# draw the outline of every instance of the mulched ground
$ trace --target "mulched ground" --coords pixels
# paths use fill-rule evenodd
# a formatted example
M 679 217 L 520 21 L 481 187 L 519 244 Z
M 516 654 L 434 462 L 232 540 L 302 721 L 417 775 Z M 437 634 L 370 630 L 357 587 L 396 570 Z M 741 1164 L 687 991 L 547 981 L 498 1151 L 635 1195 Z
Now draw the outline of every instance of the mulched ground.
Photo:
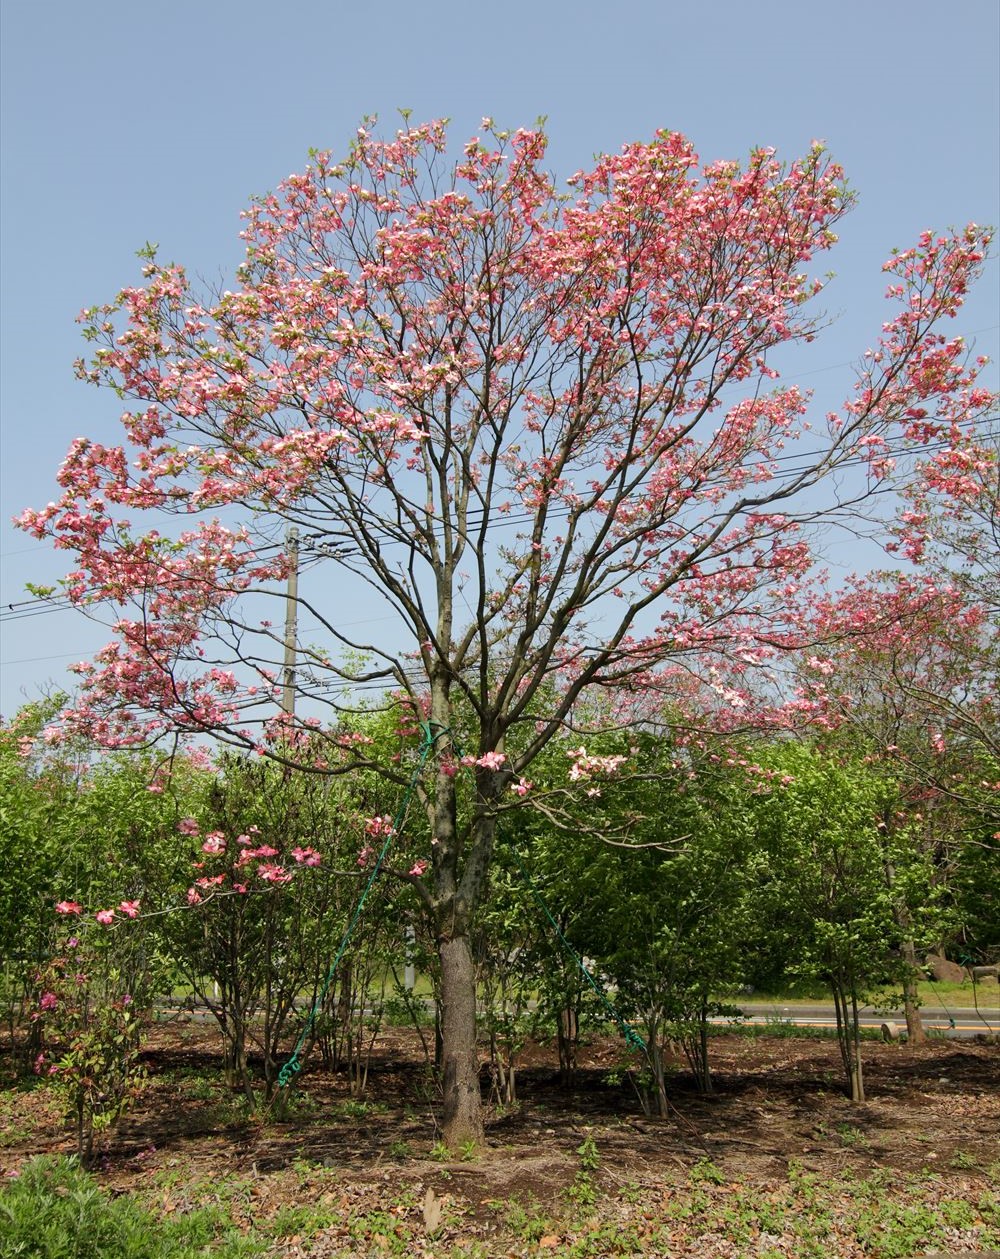
M 180 1209 L 214 1182 L 245 1186 L 228 1200 L 230 1210 L 255 1221 L 309 1198 L 334 1198 L 346 1206 L 391 1209 L 408 1193 L 418 1202 L 429 1190 L 466 1221 L 470 1236 L 495 1226 L 499 1203 L 512 1201 L 557 1214 L 581 1167 L 579 1148 L 589 1137 L 600 1155 L 594 1178 L 601 1192 L 666 1193 L 708 1159 L 727 1184 L 766 1187 L 787 1181 L 790 1164 L 821 1180 L 883 1171 L 905 1176 L 934 1172 L 944 1192 L 971 1199 L 995 1190 L 1000 1168 L 1000 1048 L 994 1044 L 940 1040 L 914 1049 L 896 1044 L 866 1043 L 864 1054 L 869 1102 L 853 1106 L 843 1093 L 839 1052 L 833 1040 L 722 1035 L 711 1040 L 716 1094 L 698 1096 L 681 1061 L 670 1083 L 672 1113 L 665 1119 L 647 1119 L 629 1082 L 609 1083 L 609 1074 L 629 1060 L 619 1041 L 594 1039 L 585 1047 L 575 1088 L 560 1087 L 551 1045 L 529 1045 L 519 1077 L 517 1108 L 490 1110 L 487 1153 L 474 1161 L 435 1158 L 437 1095 L 415 1034 L 394 1028 L 377 1040 L 366 1094 L 352 1099 L 345 1076 L 307 1071 L 288 1120 L 248 1118 L 239 1099 L 220 1086 L 218 1040 L 210 1027 L 194 1023 L 154 1028 L 145 1055 L 149 1081 L 102 1155 L 96 1175 L 112 1193 L 156 1194 L 160 1210 Z M 11 1174 L 36 1153 L 71 1153 L 75 1145 L 46 1089 L 10 1088 L 0 1095 L 0 1175 Z M 321 1249 L 299 1250 L 294 1237 L 282 1253 L 319 1255 Z

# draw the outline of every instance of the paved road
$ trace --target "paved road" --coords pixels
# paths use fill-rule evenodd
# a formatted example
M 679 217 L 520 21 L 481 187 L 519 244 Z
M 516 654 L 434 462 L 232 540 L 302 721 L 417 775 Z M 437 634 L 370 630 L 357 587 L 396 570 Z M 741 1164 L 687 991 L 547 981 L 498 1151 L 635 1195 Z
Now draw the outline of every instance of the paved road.
M 979 1011 L 971 1007 L 924 1006 L 921 1010 L 925 1029 L 952 1038 L 968 1038 L 987 1034 L 1000 1035 L 1000 991 L 979 1002 Z M 761 1025 L 778 1022 L 805 1027 L 836 1027 L 836 1021 L 833 1003 L 783 1004 L 744 1001 L 738 1004 L 748 1022 Z M 184 1009 L 188 1017 L 201 1021 L 211 1021 L 211 1013 L 200 1003 L 165 1001 L 156 1006 L 156 1018 L 169 1018 Z M 905 1032 L 905 1016 L 901 1010 L 876 1012 L 864 1010 L 861 1017 L 862 1026 L 878 1028 L 886 1021 L 894 1021 Z M 733 1020 L 721 1016 L 710 1021 L 723 1025 Z
M 1000 1034 L 1000 994 L 993 992 L 988 999 L 980 1001 L 978 1013 L 974 1007 L 922 1006 L 921 1011 L 925 1028 L 951 1037 L 966 1038 L 983 1034 Z M 778 1021 L 803 1026 L 837 1026 L 833 1004 L 797 1004 L 783 1005 L 771 1003 L 741 1002 L 740 1006 L 750 1023 L 763 1024 Z M 867 1010 L 862 1013 L 861 1022 L 863 1026 L 876 1027 L 887 1021 L 894 1021 L 905 1031 L 905 1016 L 902 1010 L 874 1012 Z

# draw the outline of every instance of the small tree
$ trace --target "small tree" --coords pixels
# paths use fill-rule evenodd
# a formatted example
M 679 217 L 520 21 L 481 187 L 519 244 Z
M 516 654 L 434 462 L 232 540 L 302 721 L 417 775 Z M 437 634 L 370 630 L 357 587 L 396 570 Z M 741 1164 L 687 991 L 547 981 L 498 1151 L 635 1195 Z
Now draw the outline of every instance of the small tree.
M 248 1055 L 254 1048 L 261 1057 L 266 1098 L 270 1100 L 277 1087 L 283 1047 L 299 1020 L 295 1002 L 307 993 L 318 1001 L 327 972 L 349 920 L 363 872 L 356 863 L 362 819 L 338 783 L 316 775 L 305 775 L 271 763 L 230 754 L 223 757 L 192 808 L 196 816 L 180 817 L 174 848 L 190 848 L 181 882 L 175 879 L 159 889 L 159 931 L 176 966 L 214 1015 L 223 1038 L 227 1083 L 242 1090 L 252 1106 L 256 1102 Z M 347 1063 L 354 1079 L 359 1077 L 360 1042 L 354 1031 L 352 1011 L 363 1010 L 372 997 L 360 959 L 374 952 L 381 982 L 384 959 L 385 911 L 372 907 L 362 921 L 341 961 L 323 1018 L 329 1018 L 336 1001 L 339 1025 L 347 1031 Z
M 821 979 L 830 987 L 836 1011 L 838 1039 L 852 1101 L 865 1101 L 859 1013 L 867 998 L 901 981 L 908 969 L 903 943 L 932 930 L 933 867 L 925 851 L 910 841 L 903 825 L 887 828 L 884 818 L 899 802 L 891 783 L 861 763 L 840 763 L 803 745 L 790 743 L 761 750 L 755 774 L 754 810 L 759 841 L 772 873 L 758 892 L 766 920 L 774 925 L 773 945 L 784 954 L 788 973 Z
M 52 955 L 35 975 L 37 1004 L 33 1016 L 42 1034 L 41 1047 L 35 1059 L 34 1068 L 62 1095 L 66 1114 L 76 1130 L 78 1156 L 87 1164 L 94 1158 L 98 1135 L 113 1129 L 132 1100 L 144 1076 L 139 1054 L 145 1018 L 155 991 L 155 971 L 146 966 L 146 925 L 125 915 L 112 928 L 73 919 L 59 934 Z
M 723 1000 L 742 983 L 757 860 L 750 842 L 752 828 L 739 785 L 715 755 L 695 755 L 667 740 L 643 735 L 634 751 L 631 775 L 601 788 L 602 799 L 591 801 L 594 813 L 606 816 L 605 833 L 621 837 L 609 844 L 596 835 L 566 864 L 587 867 L 582 885 L 589 891 L 585 913 L 577 906 L 571 938 L 615 988 L 618 1013 L 640 1026 L 647 1049 L 648 1069 L 643 1104 L 661 1115 L 667 1114 L 667 1056 L 672 1044 L 682 1044 L 700 1092 L 712 1092 L 707 1029 L 710 1016 L 732 1010 Z
M 268 740 L 280 676 L 301 714 L 356 705 L 356 686 L 390 682 L 429 723 L 435 747 L 420 787 L 431 842 L 426 873 L 412 876 L 439 949 L 443 1011 L 444 1135 L 452 1145 L 482 1140 L 470 931 L 492 861 L 496 812 L 592 688 L 685 688 L 694 676 L 728 706 L 747 704 L 742 675 L 765 661 L 799 624 L 794 605 L 811 561 L 806 526 L 864 500 L 890 473 L 893 449 L 974 421 L 989 408 L 959 340 L 945 342 L 935 327 L 955 314 L 982 261 L 989 234 L 973 226 L 947 238 L 928 235 L 887 264 L 901 308 L 859 370 L 857 388 L 839 413 L 814 422 L 799 459 L 787 460 L 809 404 L 798 388 L 774 385 L 773 350 L 814 339 L 819 323 L 806 309 L 823 284 L 808 274 L 851 202 L 840 170 L 818 145 L 786 167 L 767 149 L 702 167 L 686 139 L 670 131 L 599 160 L 562 195 L 545 169 L 542 131 L 498 132 L 490 123 L 450 161 L 444 125 L 407 126 L 386 142 L 361 127 L 345 161 L 324 153 L 245 213 L 246 258 L 232 292 L 195 296 L 183 271 L 144 252 L 144 282 L 82 316 L 95 356 L 79 375 L 128 399 L 125 448 L 77 440 L 60 472 L 61 500 L 21 521 L 78 556 L 66 590 L 77 605 L 117 604 L 116 640 L 82 670 L 79 702 L 67 725 L 122 743 L 180 729 L 292 760 L 289 740 Z M 297 669 L 288 668 L 285 638 L 252 605 L 288 576 L 294 553 L 279 540 L 289 525 L 343 574 L 372 586 L 395 620 L 388 636 L 352 635 L 320 589 L 298 595 L 317 630 L 297 645 Z M 404 789 L 409 766 L 370 757 L 332 718 L 321 754 L 308 742 L 310 768 L 333 773 L 369 764 Z M 457 706 L 471 714 L 475 786 L 466 808 L 451 739 Z M 136 531 L 127 513 L 155 510 L 154 527 Z M 174 537 L 161 532 L 165 512 L 183 521 Z M 860 476 L 833 478 L 861 457 Z
M 1000 826 L 1000 627 L 997 596 L 988 572 L 993 556 L 984 554 L 975 577 L 971 568 L 948 567 L 940 550 L 933 561 L 928 538 L 918 540 L 923 558 L 920 572 L 872 574 L 820 610 L 816 638 L 832 637 L 834 645 L 804 653 L 800 670 L 801 689 L 824 712 L 825 724 L 833 728 L 824 741 L 831 751 L 865 752 L 899 797 L 883 819 L 887 832 L 899 829 L 935 863 L 937 881 L 947 885 L 971 842 L 993 848 L 994 863 L 1000 854 L 995 834 Z M 921 968 L 913 938 L 903 942 L 909 965 L 902 984 L 909 1043 L 924 1040 L 916 987 Z M 899 900 L 900 928 L 907 933 L 905 898 Z M 921 530 L 931 527 L 928 518 L 921 517 Z M 866 628 L 862 636 L 853 630 L 859 623 Z

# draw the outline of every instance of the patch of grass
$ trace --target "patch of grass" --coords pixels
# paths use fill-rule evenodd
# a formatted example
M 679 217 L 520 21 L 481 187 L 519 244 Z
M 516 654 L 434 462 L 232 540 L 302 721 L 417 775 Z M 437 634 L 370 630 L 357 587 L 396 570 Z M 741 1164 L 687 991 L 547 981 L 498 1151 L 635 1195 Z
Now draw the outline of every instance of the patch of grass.
M 922 1006 L 955 1005 L 972 1007 L 977 997 L 981 1008 L 996 1008 L 1000 1001 L 1000 987 L 995 980 L 979 981 L 975 984 L 969 979 L 959 983 L 944 981 L 923 980 L 918 983 L 918 998 Z M 832 1002 L 829 990 L 818 984 L 804 983 L 773 992 L 755 991 L 727 999 L 739 1004 L 746 1003 L 792 1006 Z M 873 995 L 870 1009 L 882 1009 L 886 997 L 890 995 L 893 1008 L 901 1008 L 901 995 L 897 992 L 891 994 L 881 993 Z
M 792 1160 L 785 1175 L 762 1184 L 741 1174 L 739 1167 L 702 1158 L 670 1182 L 629 1183 L 606 1201 L 595 1180 L 604 1163 L 593 1136 L 587 1135 L 576 1151 L 575 1179 L 551 1214 L 532 1197 L 484 1202 L 492 1217 L 486 1228 L 467 1221 L 460 1194 L 444 1198 L 448 1212 L 430 1234 L 420 1195 L 387 1180 L 383 1191 L 347 1208 L 340 1193 L 320 1193 L 318 1169 L 297 1159 L 291 1170 L 308 1180 L 271 1215 L 261 1213 L 257 1185 L 234 1176 L 192 1178 L 176 1168 L 160 1175 L 137 1197 L 112 1198 L 70 1160 L 37 1159 L 0 1192 L 0 1259 L 264 1259 L 293 1248 L 338 1259 L 367 1255 L 405 1258 L 418 1252 L 450 1259 L 499 1259 L 511 1255 L 558 1255 L 573 1259 L 609 1259 L 623 1255 L 652 1259 L 668 1253 L 752 1254 L 759 1258 L 831 1259 L 834 1255 L 863 1253 L 870 1259 L 904 1259 L 932 1248 L 987 1251 L 1000 1244 L 1000 1199 L 984 1173 L 977 1169 L 971 1191 L 968 1178 L 881 1171 L 863 1175 L 815 1173 Z
M 151 1212 L 127 1197 L 110 1199 L 73 1160 L 44 1157 L 33 1160 L 0 1192 L 0 1259 L 29 1256 L 33 1259 L 149 1259 L 198 1259 L 210 1251 L 214 1259 L 248 1259 L 266 1254 L 265 1244 L 236 1230 L 221 1206 L 195 1209 L 168 1219 L 157 1219 Z
M 362 1119 L 372 1115 L 384 1113 L 387 1108 L 383 1103 L 356 1098 L 348 1098 L 338 1104 L 334 1109 L 334 1113 L 342 1117 L 350 1119 Z
M 870 1148 L 870 1143 L 864 1132 L 856 1126 L 849 1123 L 840 1123 L 835 1126 L 841 1141 L 845 1146 L 866 1149 Z
M 32 1136 L 40 1118 L 52 1124 L 58 1124 L 61 1116 L 61 1109 L 57 1098 L 52 1092 L 46 1093 L 42 1082 L 35 1077 L 30 1077 L 19 1082 L 15 1087 L 0 1093 L 0 1149 L 14 1146 L 29 1140 Z M 41 1094 L 32 1098 L 32 1110 L 39 1114 L 25 1114 L 23 1098 L 28 1094 Z
M 267 1232 L 277 1239 L 286 1239 L 298 1235 L 309 1238 L 322 1230 L 339 1222 L 341 1218 L 341 1212 L 338 1206 L 312 1202 L 302 1202 L 283 1205 L 267 1223 Z
M 776 1013 L 763 1023 L 750 1023 L 738 1022 L 710 1025 L 708 1031 L 709 1037 L 734 1035 L 748 1039 L 782 1037 L 794 1039 L 836 1040 L 837 1028 L 816 1025 L 796 1024 Z M 863 1026 L 859 1029 L 859 1039 L 863 1041 L 882 1042 L 882 1036 L 879 1028 Z
M 525 1241 L 537 1243 L 546 1233 L 551 1233 L 553 1228 L 552 1221 L 543 1213 L 536 1199 L 530 1198 L 524 1203 L 515 1199 L 501 1200 L 493 1200 L 487 1204 L 497 1215 L 503 1231 Z

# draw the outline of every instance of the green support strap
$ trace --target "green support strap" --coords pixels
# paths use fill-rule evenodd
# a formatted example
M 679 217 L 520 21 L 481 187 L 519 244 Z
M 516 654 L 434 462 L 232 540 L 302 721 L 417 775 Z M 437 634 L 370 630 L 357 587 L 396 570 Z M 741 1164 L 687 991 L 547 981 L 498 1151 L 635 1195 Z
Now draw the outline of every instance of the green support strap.
M 302 1070 L 301 1051 L 314 1026 L 318 1014 L 322 1007 L 368 896 L 381 869 L 393 840 L 401 830 L 411 799 L 424 766 L 438 736 L 433 734 L 431 722 L 421 723 L 423 739 L 419 758 L 400 806 L 393 821 L 393 826 L 382 847 L 354 911 L 320 991 L 311 1008 L 290 1057 L 279 1072 L 278 1081 L 279 1088 L 287 1088 L 296 1075 Z
M 542 898 L 536 889 L 528 873 L 517 854 L 512 850 L 514 860 L 530 892 L 555 932 L 563 947 L 574 960 L 589 986 L 598 998 L 609 1017 L 618 1027 L 627 1045 L 631 1048 L 644 1053 L 648 1050 L 645 1041 L 622 1017 L 587 968 L 582 959 L 567 939 Z

